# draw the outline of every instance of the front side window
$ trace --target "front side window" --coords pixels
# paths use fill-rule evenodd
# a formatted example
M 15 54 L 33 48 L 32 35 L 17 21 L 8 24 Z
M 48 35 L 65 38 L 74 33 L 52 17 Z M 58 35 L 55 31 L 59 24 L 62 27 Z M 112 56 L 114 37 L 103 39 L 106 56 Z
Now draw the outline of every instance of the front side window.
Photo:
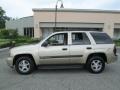
M 96 43 L 97 44 L 112 44 L 113 42 L 111 38 L 105 33 L 91 33 L 92 36 Z
M 89 39 L 85 33 L 72 33 L 72 45 L 89 45 L 90 43 Z
M 46 40 L 46 42 L 47 42 L 49 46 L 54 46 L 67 45 L 68 41 L 68 38 L 67 33 L 62 33 L 54 35 L 53 36 Z

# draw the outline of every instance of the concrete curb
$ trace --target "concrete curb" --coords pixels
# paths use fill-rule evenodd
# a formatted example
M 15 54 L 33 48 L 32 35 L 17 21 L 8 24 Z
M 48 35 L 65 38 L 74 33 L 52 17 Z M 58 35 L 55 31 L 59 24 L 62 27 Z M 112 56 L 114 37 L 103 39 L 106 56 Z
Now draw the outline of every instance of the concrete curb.
M 8 47 L 0 49 L 0 52 L 6 50 L 10 49 L 8 48 L 10 47 Z

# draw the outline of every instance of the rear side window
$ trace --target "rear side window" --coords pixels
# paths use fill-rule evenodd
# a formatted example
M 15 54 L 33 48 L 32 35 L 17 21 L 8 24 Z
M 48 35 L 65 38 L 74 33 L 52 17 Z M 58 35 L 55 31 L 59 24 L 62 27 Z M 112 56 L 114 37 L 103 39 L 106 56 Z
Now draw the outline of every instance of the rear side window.
M 87 45 L 91 44 L 89 40 L 89 39 L 85 33 L 72 33 L 72 45 Z
M 112 44 L 113 42 L 111 38 L 105 33 L 91 33 L 91 34 L 94 39 L 97 45 L 98 44 Z

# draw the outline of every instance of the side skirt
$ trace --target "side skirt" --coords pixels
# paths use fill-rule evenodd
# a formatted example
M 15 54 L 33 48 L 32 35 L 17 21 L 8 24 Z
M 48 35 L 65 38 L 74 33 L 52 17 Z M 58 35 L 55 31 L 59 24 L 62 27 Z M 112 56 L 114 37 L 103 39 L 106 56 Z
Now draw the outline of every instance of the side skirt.
M 85 65 L 83 64 L 42 64 L 44 65 L 39 65 L 38 68 L 41 69 L 70 69 L 77 68 L 81 68 Z

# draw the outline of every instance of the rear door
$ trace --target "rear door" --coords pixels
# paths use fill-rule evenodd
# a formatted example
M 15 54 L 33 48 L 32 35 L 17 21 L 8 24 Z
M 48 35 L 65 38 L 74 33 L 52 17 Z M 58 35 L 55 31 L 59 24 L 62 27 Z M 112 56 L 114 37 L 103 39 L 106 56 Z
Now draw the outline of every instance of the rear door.
M 71 58 L 70 59 L 71 63 L 84 63 L 85 61 L 84 62 L 83 58 L 87 51 L 92 49 L 91 46 L 90 40 L 89 39 L 86 33 L 84 32 L 71 32 L 71 39 L 70 52 L 70 56 Z

